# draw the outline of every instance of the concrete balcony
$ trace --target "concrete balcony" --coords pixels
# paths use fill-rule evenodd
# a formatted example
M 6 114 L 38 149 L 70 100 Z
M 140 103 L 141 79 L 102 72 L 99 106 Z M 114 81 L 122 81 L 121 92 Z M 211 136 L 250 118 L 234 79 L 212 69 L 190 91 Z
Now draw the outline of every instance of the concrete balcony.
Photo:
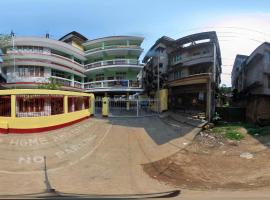
M 71 45 L 68 44 L 60 41 L 48 38 L 36 37 L 15 37 L 14 42 L 16 47 L 17 46 L 33 46 L 44 47 L 55 50 L 72 55 L 77 58 L 82 60 L 86 60 L 84 52 Z
M 117 67 L 123 67 L 134 68 L 143 69 L 143 65 L 138 63 L 140 62 L 139 61 L 135 59 L 113 59 L 115 60 L 110 60 L 100 61 L 92 63 L 85 65 L 85 67 L 86 71 L 90 71 L 98 69 L 110 68 Z
M 183 64 L 181 65 L 185 66 L 189 66 L 201 63 L 212 62 L 213 62 L 214 58 L 212 53 L 206 53 L 208 54 L 203 54 L 192 56 L 183 57 L 181 60 L 174 62 L 171 63 L 171 65 Z
M 126 80 L 105 80 L 101 81 L 96 81 L 84 83 L 84 86 L 85 90 L 90 92 L 93 91 L 101 91 L 99 92 L 105 91 L 103 92 L 110 91 L 134 91 L 139 92 L 143 91 L 142 86 L 140 81 Z
M 55 76 L 51 76 L 51 78 L 53 78 L 56 82 L 57 83 L 61 85 L 61 86 L 68 87 L 72 87 L 76 88 L 83 89 L 83 83 L 80 83 L 80 82 L 65 78 Z
M 13 53 L 9 53 L 5 55 L 4 56 L 4 61 L 2 65 L 2 66 L 6 67 L 13 66 L 15 61 L 16 66 L 24 65 L 27 66 L 41 66 L 55 69 L 67 72 L 78 75 L 78 76 L 85 77 L 84 72 L 85 72 L 84 65 L 78 63 L 68 58 L 54 54 L 36 53 L 17 52 Z
M 126 55 L 131 54 L 129 55 L 139 56 L 143 50 L 140 46 L 134 45 L 111 45 L 109 46 L 104 46 L 96 48 L 90 49 L 86 51 L 85 52 L 86 57 L 96 57 L 104 55 L 105 52 L 108 55 Z

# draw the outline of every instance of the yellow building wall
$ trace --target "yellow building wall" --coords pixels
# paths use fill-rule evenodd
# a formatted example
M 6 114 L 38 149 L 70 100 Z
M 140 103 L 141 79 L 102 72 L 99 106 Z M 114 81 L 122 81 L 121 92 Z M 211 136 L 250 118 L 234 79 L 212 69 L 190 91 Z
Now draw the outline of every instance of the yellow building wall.
M 82 51 L 84 51 L 83 46 L 79 44 L 74 41 L 73 42 L 72 40 L 71 45 L 81 50 Z
M 168 89 L 163 89 L 159 91 L 159 95 L 160 99 L 159 97 L 160 103 L 160 110 L 161 112 L 169 110 L 168 109 Z
M 159 110 L 159 112 L 163 112 L 168 110 L 168 89 L 161 89 L 163 90 L 159 90 L 159 94 L 157 91 L 155 94 L 155 99 L 156 99 L 159 101 L 152 103 L 151 108 L 151 110 L 158 112 Z
M 103 97 L 102 100 L 102 116 L 107 117 L 109 113 L 109 104 L 108 97 Z
M 85 117 L 89 117 L 90 113 L 88 109 L 84 110 L 73 112 L 62 114 L 46 116 L 36 117 L 18 117 L 14 118 L 10 117 L 0 117 L 0 128 L 5 128 L 7 127 L 13 129 L 25 129 L 42 128 L 59 125 L 74 121 Z

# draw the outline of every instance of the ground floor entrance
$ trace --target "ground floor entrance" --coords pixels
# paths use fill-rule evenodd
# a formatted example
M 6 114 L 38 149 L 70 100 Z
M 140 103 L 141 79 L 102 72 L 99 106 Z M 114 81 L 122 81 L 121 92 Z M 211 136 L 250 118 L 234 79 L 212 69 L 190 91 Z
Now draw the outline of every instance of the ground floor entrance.
M 105 103 L 103 98 L 99 98 L 95 99 L 95 116 L 100 116 L 104 115 L 103 111 L 102 111 L 104 107 L 108 107 L 105 109 L 108 110 L 108 116 L 111 117 L 141 117 L 157 115 L 159 112 L 159 101 L 156 99 L 138 99 L 140 98 L 135 99 L 115 98 L 110 98 L 108 97 Z
M 188 85 L 171 87 L 169 90 L 169 109 L 172 110 L 177 110 L 181 112 L 192 113 L 190 114 L 201 113 L 206 113 L 207 105 L 207 84 L 197 84 L 193 85 Z

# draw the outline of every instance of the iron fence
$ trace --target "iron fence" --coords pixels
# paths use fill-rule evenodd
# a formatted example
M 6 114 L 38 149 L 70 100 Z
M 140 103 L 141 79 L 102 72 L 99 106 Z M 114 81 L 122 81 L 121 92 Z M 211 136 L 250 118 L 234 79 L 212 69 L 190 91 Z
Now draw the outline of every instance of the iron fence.
M 102 99 L 95 99 L 95 102 L 94 107 L 95 105 L 94 111 L 94 115 L 101 115 L 102 109 Z
M 73 96 L 69 96 L 68 99 L 68 112 L 81 111 L 79 110 L 88 109 L 89 107 L 89 97 Z
M 16 117 L 31 117 L 48 116 L 52 115 L 63 114 L 64 112 L 64 96 L 62 95 L 16 95 Z
M 9 117 L 11 116 L 11 97 L 10 95 L 6 95 L 4 96 L 0 96 L 0 116 Z
M 109 116 L 124 116 L 137 117 L 148 116 L 157 115 L 159 111 L 158 109 L 159 107 L 159 101 L 155 99 L 131 99 L 133 100 L 125 99 L 109 99 Z

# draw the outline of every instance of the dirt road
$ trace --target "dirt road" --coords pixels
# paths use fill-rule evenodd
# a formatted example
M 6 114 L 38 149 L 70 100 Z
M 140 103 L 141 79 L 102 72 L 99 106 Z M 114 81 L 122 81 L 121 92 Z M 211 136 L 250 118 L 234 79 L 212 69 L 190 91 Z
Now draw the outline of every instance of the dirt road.
M 222 199 L 231 198 L 240 199 L 245 196 L 251 198 L 262 199 L 270 194 L 267 190 L 261 191 L 260 186 L 264 184 L 264 178 L 255 191 L 252 186 L 252 191 L 246 192 L 246 184 L 241 187 L 242 191 L 231 192 L 231 187 L 221 191 L 215 189 L 220 188 L 219 181 L 230 180 L 229 175 L 234 176 L 238 174 L 237 161 L 231 170 L 235 174 L 224 173 L 221 169 L 227 166 L 221 164 L 222 158 L 218 159 L 209 157 L 191 155 L 186 149 L 193 150 L 197 148 L 192 141 L 198 130 L 191 125 L 150 117 L 151 118 L 103 119 L 92 118 L 66 128 L 40 134 L 28 135 L 0 135 L 0 195 L 34 193 L 44 192 L 48 188 L 48 184 L 58 191 L 66 193 L 89 194 L 127 194 L 161 192 L 178 188 L 182 190 L 182 194 L 174 199 L 216 199 L 222 195 Z M 170 163 L 185 174 L 179 173 L 183 180 L 180 185 L 174 184 L 168 180 L 160 179 L 160 175 L 148 174 L 144 171 L 143 167 L 157 164 L 177 157 L 178 162 Z M 245 160 L 241 166 L 242 168 L 246 167 L 253 173 L 245 179 L 238 179 L 249 184 L 248 180 L 252 180 L 256 167 L 254 160 Z M 263 168 L 257 168 L 258 174 L 260 171 L 262 177 L 268 177 L 269 168 L 268 163 Z M 211 163 L 218 169 L 214 174 L 212 183 L 206 174 L 212 170 Z M 269 160 L 268 153 L 256 156 L 255 159 Z M 185 173 L 192 171 L 198 175 L 198 179 L 190 179 L 191 173 Z M 157 165 L 155 171 L 164 170 L 164 175 L 168 172 Z M 44 157 L 45 155 L 48 169 L 44 170 Z M 198 188 L 202 191 L 193 190 Z M 204 167 L 204 171 L 199 169 Z
M 58 191 L 76 193 L 117 194 L 159 192 L 173 188 L 157 181 L 148 176 L 142 169 L 141 164 L 155 161 L 166 157 L 176 152 L 181 145 L 195 134 L 189 131 L 194 129 L 188 126 L 184 126 L 171 128 L 171 127 L 157 118 L 131 119 L 115 119 L 107 120 L 91 118 L 78 124 L 62 129 L 41 134 L 17 135 L 0 135 L 0 194 L 14 194 L 43 192 L 46 188 L 44 170 L 44 156 L 46 156 L 47 166 L 47 172 L 50 185 Z

